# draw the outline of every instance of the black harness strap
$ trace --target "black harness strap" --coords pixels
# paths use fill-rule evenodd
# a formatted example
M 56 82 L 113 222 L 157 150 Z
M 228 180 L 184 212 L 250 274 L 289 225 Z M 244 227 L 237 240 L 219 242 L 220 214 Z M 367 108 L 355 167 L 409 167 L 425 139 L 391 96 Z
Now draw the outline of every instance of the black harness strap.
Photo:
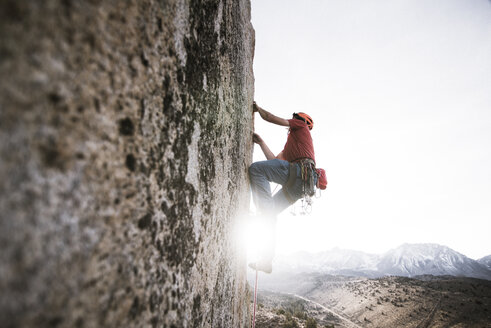
M 297 176 L 297 164 L 293 162 L 292 162 L 290 163 L 289 164 L 289 177 L 287 182 L 286 185 L 287 188 L 292 188 L 295 183 Z
M 291 196 L 288 191 L 291 187 L 292 188 L 295 183 L 297 176 L 297 164 L 293 162 L 289 162 L 289 177 L 287 182 L 283 188 L 283 191 L 287 199 L 291 204 L 295 203 L 295 201 Z

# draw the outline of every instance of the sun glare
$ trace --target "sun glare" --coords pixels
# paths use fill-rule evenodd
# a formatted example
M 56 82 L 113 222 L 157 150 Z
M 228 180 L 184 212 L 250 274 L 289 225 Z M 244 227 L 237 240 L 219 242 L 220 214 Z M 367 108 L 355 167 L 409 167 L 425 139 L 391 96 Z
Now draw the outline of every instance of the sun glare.
M 246 251 L 248 263 L 255 262 L 260 259 L 266 248 L 268 240 L 271 236 L 270 226 L 268 226 L 266 219 L 259 216 L 252 216 L 242 219 L 240 224 L 236 229 L 236 237 L 241 248 Z

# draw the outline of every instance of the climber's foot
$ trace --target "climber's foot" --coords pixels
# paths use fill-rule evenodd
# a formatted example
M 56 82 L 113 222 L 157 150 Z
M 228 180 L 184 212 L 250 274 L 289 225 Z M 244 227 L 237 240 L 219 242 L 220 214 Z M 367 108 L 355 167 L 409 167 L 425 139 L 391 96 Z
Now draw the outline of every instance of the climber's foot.
M 260 260 L 260 261 L 252 263 L 248 263 L 250 264 L 248 265 L 251 269 L 264 272 L 270 274 L 272 271 L 272 261 L 262 260 Z

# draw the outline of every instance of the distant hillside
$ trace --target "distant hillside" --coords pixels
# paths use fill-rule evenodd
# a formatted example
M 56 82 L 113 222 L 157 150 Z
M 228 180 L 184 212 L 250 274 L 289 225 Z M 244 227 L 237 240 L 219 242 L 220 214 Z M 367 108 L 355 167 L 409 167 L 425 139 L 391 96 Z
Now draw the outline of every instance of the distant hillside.
M 314 272 L 345 275 L 349 276 L 378 277 L 391 275 L 411 277 L 421 275 L 445 275 L 469 277 L 491 280 L 491 258 L 487 257 L 476 261 L 445 246 L 434 244 L 404 244 L 381 255 L 370 254 L 359 251 L 345 250 L 336 248 L 326 252 L 314 253 L 300 252 L 289 256 L 278 257 L 275 263 L 274 271 L 279 272 L 299 273 L 304 272 Z
M 491 282 L 472 278 L 442 277 L 423 276 L 417 279 L 402 277 L 386 277 L 374 279 L 345 277 L 325 275 L 298 275 L 290 277 L 290 284 L 284 284 L 294 289 L 275 289 L 276 293 L 261 291 L 258 300 L 260 305 L 257 328 L 274 327 L 296 327 L 292 325 L 284 325 L 292 321 L 298 321 L 298 327 L 302 327 L 306 319 L 317 321 L 317 327 L 351 328 L 356 327 L 400 328 L 431 327 L 435 328 L 452 327 L 480 328 L 491 327 Z M 295 286 L 297 281 L 302 281 L 305 288 Z
M 335 248 L 331 250 L 319 253 L 299 252 L 291 255 L 278 257 L 275 262 L 275 270 L 282 272 L 309 272 L 340 273 L 340 271 L 352 272 L 356 275 L 362 274 L 364 276 L 372 274 L 377 275 L 377 264 L 380 260 L 380 256 L 366 253 L 358 251 Z

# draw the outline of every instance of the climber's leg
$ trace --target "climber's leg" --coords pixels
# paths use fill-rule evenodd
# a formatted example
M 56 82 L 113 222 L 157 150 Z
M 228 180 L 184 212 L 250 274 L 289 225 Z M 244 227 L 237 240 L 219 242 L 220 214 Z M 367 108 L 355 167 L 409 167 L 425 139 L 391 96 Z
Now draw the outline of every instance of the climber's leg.
M 253 163 L 249 168 L 249 173 L 254 202 L 260 213 L 264 215 L 275 216 L 279 212 L 275 207 L 271 191 L 270 182 L 272 182 L 283 185 L 288 181 L 289 171 L 289 162 L 277 159 L 262 161 Z
M 253 194 L 253 198 L 258 211 L 264 220 L 266 232 L 265 246 L 260 260 L 255 264 L 250 265 L 255 269 L 270 273 L 272 268 L 272 261 L 275 253 L 276 233 L 276 214 L 281 211 L 275 207 L 275 202 L 272 196 L 270 182 L 272 182 L 283 185 L 288 181 L 289 171 L 289 162 L 277 159 L 262 161 L 253 163 L 249 168 L 250 181 Z

